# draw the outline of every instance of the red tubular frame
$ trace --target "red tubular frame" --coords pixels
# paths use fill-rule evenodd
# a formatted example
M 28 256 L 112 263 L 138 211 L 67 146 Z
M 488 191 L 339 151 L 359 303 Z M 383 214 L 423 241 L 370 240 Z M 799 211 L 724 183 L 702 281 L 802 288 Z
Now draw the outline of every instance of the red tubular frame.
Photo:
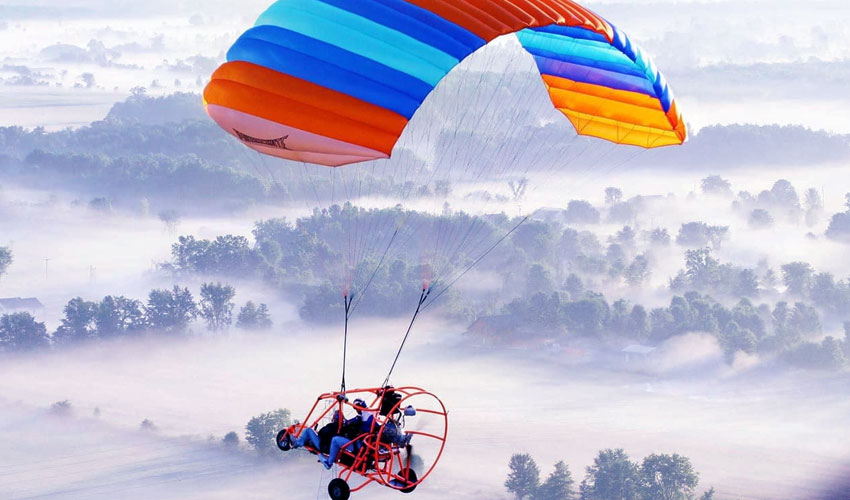
M 334 411 L 338 411 L 342 414 L 345 406 L 374 414 L 374 419 L 370 431 L 356 437 L 344 445 L 337 460 L 337 464 L 341 468 L 338 477 L 348 482 L 355 474 L 363 478 L 363 482 L 351 488 L 351 493 L 361 490 L 373 482 L 399 491 L 414 488 L 420 484 L 433 472 L 443 453 L 448 433 L 448 413 L 442 402 L 433 394 L 420 388 L 408 386 L 396 388 L 376 388 L 358 389 L 325 393 L 319 396 L 304 421 L 289 428 L 286 433 L 297 439 L 306 427 L 318 428 L 325 419 Z M 382 443 L 381 438 L 387 422 L 391 417 L 379 415 L 384 395 L 392 391 L 402 395 L 401 400 L 394 405 L 388 415 L 401 411 L 411 398 L 426 397 L 438 402 L 439 409 L 417 408 L 413 405 L 418 413 L 440 417 L 443 425 L 442 435 L 416 431 L 404 431 L 409 434 L 439 441 L 440 446 L 436 456 L 428 469 L 414 482 L 408 484 L 408 478 L 401 475 L 410 467 L 410 454 L 402 461 L 401 452 L 402 448 L 395 444 Z M 360 398 L 367 402 L 371 396 L 372 402 L 366 407 L 355 406 L 350 400 Z M 352 452 L 347 450 L 348 446 L 359 442 L 359 448 Z M 333 402 L 320 412 L 319 405 L 324 402 Z M 351 464 L 347 465 L 338 459 L 344 456 L 348 457 Z M 392 471 L 396 464 L 400 470 L 399 474 Z M 311 452 L 319 454 L 319 450 L 306 447 Z M 345 418 L 339 418 L 340 431 Z

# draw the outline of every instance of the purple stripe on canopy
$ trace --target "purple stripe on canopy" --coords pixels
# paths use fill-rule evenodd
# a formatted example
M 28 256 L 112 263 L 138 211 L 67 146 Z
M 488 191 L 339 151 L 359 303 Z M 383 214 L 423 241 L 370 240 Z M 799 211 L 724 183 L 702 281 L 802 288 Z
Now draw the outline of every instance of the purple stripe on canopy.
M 534 56 L 541 74 L 559 77 L 583 83 L 598 85 L 615 89 L 642 93 L 656 98 L 652 83 L 645 78 L 622 74 L 605 70 L 538 56 Z

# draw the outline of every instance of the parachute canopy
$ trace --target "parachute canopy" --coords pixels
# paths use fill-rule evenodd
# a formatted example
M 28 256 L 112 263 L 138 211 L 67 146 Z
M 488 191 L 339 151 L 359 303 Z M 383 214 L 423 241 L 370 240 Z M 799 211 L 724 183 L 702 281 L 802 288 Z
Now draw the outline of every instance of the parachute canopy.
M 684 143 L 687 133 L 670 89 L 652 62 L 620 29 L 583 7 L 569 0 L 278 0 L 230 47 L 226 63 L 216 70 L 203 95 L 207 112 L 221 127 L 258 152 L 283 158 L 330 166 L 336 166 L 389 157 L 404 128 L 437 84 L 462 60 L 500 35 L 516 33 L 522 46 L 533 56 L 554 105 L 567 116 L 579 134 L 595 136 L 617 143 L 650 148 Z

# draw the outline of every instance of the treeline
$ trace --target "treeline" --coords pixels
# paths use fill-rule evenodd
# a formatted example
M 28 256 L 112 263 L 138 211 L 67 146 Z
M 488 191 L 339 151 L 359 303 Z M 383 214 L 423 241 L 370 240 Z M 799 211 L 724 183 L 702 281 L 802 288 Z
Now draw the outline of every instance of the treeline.
M 503 308 L 509 319 L 501 336 L 488 338 L 490 342 L 507 343 L 517 339 L 540 336 L 556 339 L 577 335 L 604 340 L 612 338 L 632 342 L 644 342 L 655 345 L 676 336 L 691 332 L 707 332 L 716 336 L 728 362 L 733 362 L 738 351 L 750 354 L 779 354 L 795 366 L 819 369 L 839 369 L 848 365 L 850 358 L 850 322 L 845 322 L 843 340 L 828 336 L 820 341 L 821 322 L 816 309 L 800 301 L 790 305 L 782 300 L 771 307 L 764 303 L 756 307 L 748 298 L 741 299 L 733 308 L 727 308 L 709 296 L 693 291 L 672 298 L 669 307 L 648 310 L 642 305 L 633 305 L 622 299 L 610 304 L 602 294 L 588 291 L 571 300 L 565 292 L 554 292 L 549 295 L 538 293 L 527 299 L 516 299 Z
M 506 489 L 518 500 L 631 500 L 694 499 L 699 482 L 699 476 L 688 458 L 677 454 L 653 454 L 645 457 L 641 463 L 631 461 L 623 449 L 607 449 L 599 452 L 592 465 L 587 467 L 585 476 L 577 488 L 569 468 L 563 461 L 557 462 L 545 481 L 540 482 L 540 470 L 534 459 L 528 454 L 514 454 L 509 461 L 509 473 L 505 483 Z M 714 488 L 700 495 L 699 500 L 710 500 L 714 498 Z
M 13 262 L 13 254 L 11 250 L 7 247 L 0 247 L 0 280 L 4 276 Z
M 557 222 L 528 221 L 477 266 L 477 270 L 496 272 L 505 278 L 497 301 L 474 296 L 454 297 L 445 312 L 470 321 L 500 312 L 508 317 L 497 341 L 510 342 L 534 333 L 556 339 L 578 336 L 658 344 L 674 336 L 695 331 L 715 333 L 730 363 L 738 352 L 778 354 L 798 366 L 836 368 L 846 365 L 846 342 L 832 337 L 821 340 L 823 327 L 850 320 L 850 283 L 825 272 L 817 273 L 808 263 L 794 262 L 783 265 L 778 273 L 769 267 L 743 268 L 716 260 L 711 252 L 728 237 L 728 227 L 696 222 L 682 224 L 674 238 L 664 227 L 639 232 L 626 225 L 603 243 L 591 230 L 566 227 Z M 364 227 L 376 228 L 375 241 L 386 241 L 402 209 L 363 210 L 347 205 L 296 220 L 274 219 L 256 223 L 253 244 L 245 237 L 223 236 L 211 241 L 182 236 L 172 247 L 172 262 L 166 266 L 178 277 L 185 274 L 250 277 L 304 296 L 300 314 L 308 321 L 335 321 L 344 314 L 341 288 L 326 281 L 332 266 L 345 260 L 337 243 L 346 239 L 342 226 L 357 217 Z M 361 262 L 355 274 L 365 276 L 375 273 L 361 311 L 369 315 L 392 317 L 409 313 L 421 290 L 416 286 L 428 272 L 418 253 L 399 251 L 380 266 L 374 261 Z M 649 277 L 658 254 L 673 243 L 684 247 L 685 267 L 669 281 L 673 296 L 669 307 L 651 309 L 621 300 L 610 301 L 595 290 L 618 286 L 641 287 Z M 438 229 L 459 234 L 471 223 L 467 214 L 408 214 L 419 231 Z M 485 238 L 496 239 L 516 222 L 504 216 L 479 220 Z M 619 189 L 609 188 L 606 193 L 608 216 L 624 203 Z M 565 212 L 575 214 L 597 209 L 586 202 L 571 202 Z M 702 187 L 710 193 L 718 179 L 708 178 Z M 780 182 L 773 195 L 787 191 Z
M 198 318 L 202 319 L 210 331 L 216 332 L 228 329 L 233 323 L 234 298 L 236 293 L 232 286 L 219 283 L 206 283 L 201 286 L 200 297 L 197 302 L 188 288 L 157 289 L 150 291 L 146 303 L 122 296 L 108 296 L 97 302 L 85 300 L 79 297 L 70 300 L 64 308 L 64 315 L 58 328 L 50 334 L 43 322 L 39 322 L 28 312 L 19 312 L 0 316 L 0 352 L 24 351 L 52 346 L 63 346 L 89 340 L 114 338 L 132 335 L 147 331 L 168 335 L 181 335 L 186 333 L 191 323 Z M 237 313 L 236 326 L 243 329 L 267 329 L 273 325 L 267 305 L 248 301 Z

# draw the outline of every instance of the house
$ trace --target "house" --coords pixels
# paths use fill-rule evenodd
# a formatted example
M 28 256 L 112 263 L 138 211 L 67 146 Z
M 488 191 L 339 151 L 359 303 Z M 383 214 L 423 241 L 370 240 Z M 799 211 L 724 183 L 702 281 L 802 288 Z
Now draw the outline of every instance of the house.
M 466 333 L 475 337 L 480 345 L 490 345 L 498 343 L 503 343 L 515 333 L 519 324 L 515 317 L 511 315 L 496 315 L 482 317 L 473 322 L 468 329 Z
M 635 344 L 626 347 L 620 351 L 624 354 L 624 358 L 626 362 L 642 361 L 648 359 L 656 349 L 655 347 Z
M 22 298 L 19 297 L 15 298 L 0 298 L 0 314 L 5 314 L 24 311 L 25 312 L 34 312 L 42 310 L 44 307 L 42 303 L 36 298 Z

